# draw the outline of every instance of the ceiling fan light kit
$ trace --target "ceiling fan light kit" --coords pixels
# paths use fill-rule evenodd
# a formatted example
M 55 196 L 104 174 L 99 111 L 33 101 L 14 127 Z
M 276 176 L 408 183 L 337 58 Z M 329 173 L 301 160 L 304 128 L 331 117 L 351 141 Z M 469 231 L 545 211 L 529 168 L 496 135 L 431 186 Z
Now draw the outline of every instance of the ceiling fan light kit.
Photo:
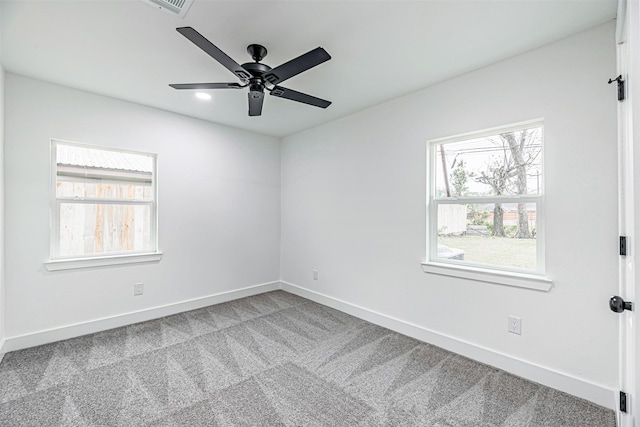
M 267 54 L 267 50 L 264 46 L 257 44 L 252 44 L 247 47 L 247 51 L 255 62 L 250 62 L 240 65 L 194 29 L 190 27 L 179 27 L 177 31 L 230 71 L 239 79 L 242 83 L 204 83 L 170 84 L 174 89 L 182 90 L 199 89 L 240 89 L 249 86 L 248 101 L 248 116 L 261 116 L 265 89 L 274 96 L 326 109 L 332 102 L 277 85 L 332 58 L 323 48 L 319 47 L 274 68 L 260 62 Z

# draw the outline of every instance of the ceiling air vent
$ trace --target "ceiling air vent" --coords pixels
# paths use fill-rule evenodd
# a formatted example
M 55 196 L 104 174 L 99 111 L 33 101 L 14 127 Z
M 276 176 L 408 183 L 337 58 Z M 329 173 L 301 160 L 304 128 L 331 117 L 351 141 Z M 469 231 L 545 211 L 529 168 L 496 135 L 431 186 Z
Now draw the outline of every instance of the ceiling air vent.
M 142 0 L 146 3 L 165 11 L 181 17 L 185 16 L 193 1 L 194 0 Z

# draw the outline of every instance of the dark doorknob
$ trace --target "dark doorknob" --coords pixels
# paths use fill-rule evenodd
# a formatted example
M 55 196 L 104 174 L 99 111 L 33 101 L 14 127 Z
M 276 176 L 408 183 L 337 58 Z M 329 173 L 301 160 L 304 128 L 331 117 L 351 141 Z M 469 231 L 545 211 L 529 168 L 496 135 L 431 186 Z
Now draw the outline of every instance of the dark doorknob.
M 613 296 L 610 298 L 609 305 L 611 310 L 617 313 L 621 313 L 625 310 L 633 310 L 633 303 L 624 301 L 621 297 L 617 296 Z

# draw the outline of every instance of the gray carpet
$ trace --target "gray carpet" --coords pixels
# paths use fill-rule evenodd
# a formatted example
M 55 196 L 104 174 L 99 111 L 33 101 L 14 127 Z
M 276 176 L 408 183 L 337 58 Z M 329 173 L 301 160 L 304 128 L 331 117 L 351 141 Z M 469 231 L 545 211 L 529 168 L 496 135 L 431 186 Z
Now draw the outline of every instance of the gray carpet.
M 529 426 L 615 427 L 613 411 L 528 381 L 285 292 L 274 291 L 156 320 L 6 354 L 0 366 L 0 426 L 403 426 L 462 427 Z

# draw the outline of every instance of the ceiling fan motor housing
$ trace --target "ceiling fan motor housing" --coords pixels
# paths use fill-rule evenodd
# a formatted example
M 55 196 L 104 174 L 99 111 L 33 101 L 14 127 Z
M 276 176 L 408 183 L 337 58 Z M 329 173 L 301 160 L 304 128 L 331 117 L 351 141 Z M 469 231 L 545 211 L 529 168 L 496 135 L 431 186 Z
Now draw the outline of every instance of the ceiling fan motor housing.
M 254 62 L 250 62 L 252 63 L 248 63 L 242 64 L 242 68 L 243 68 L 254 76 L 259 78 L 265 73 L 271 70 L 271 69 L 272 68 L 265 64 Z

